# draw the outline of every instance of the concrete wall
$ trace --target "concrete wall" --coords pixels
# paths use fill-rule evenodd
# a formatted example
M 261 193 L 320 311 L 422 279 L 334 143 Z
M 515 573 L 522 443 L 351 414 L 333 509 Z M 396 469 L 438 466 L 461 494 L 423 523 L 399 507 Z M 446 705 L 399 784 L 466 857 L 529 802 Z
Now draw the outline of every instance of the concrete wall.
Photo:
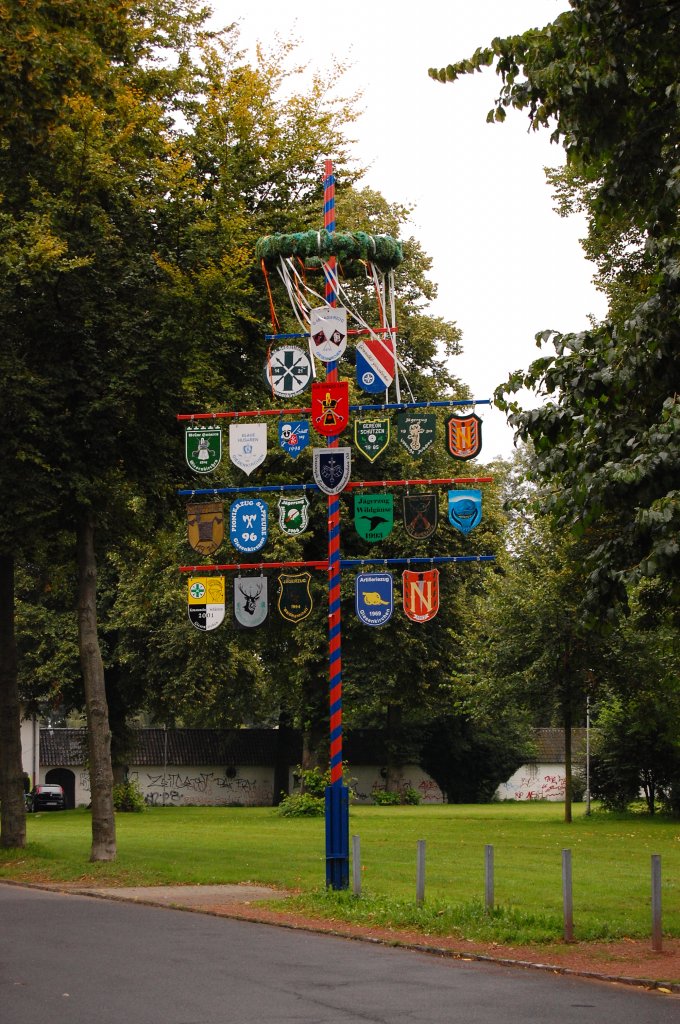
M 157 806 L 171 805 L 175 806 L 188 805 L 224 806 L 229 805 L 256 806 L 271 806 L 273 801 L 273 790 L 274 774 L 272 768 L 262 767 L 225 768 L 216 766 L 167 766 L 164 773 L 163 766 L 130 768 L 127 778 L 138 783 L 148 805 Z
M 372 804 L 372 795 L 375 790 L 385 790 L 385 781 L 379 766 L 350 765 L 350 787 L 353 793 L 352 801 L 358 804 Z M 415 765 L 407 765 L 402 767 L 398 788 L 401 792 L 412 787 L 418 793 L 423 804 L 444 803 L 443 794 L 436 782 L 420 767 Z M 297 780 L 292 767 L 289 774 L 289 788 L 291 793 L 296 790 Z
M 525 801 L 538 799 L 556 801 L 563 801 L 565 796 L 565 769 L 564 764 L 552 763 L 541 763 L 530 765 L 523 765 L 514 773 L 508 781 L 500 785 L 496 792 L 496 798 L 500 800 L 517 800 Z

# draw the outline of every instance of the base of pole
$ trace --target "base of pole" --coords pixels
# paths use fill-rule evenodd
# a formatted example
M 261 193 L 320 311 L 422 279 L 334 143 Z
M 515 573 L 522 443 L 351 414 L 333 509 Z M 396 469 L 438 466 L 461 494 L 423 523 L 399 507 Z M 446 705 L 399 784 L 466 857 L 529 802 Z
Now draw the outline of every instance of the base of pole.
M 349 888 L 349 789 L 340 782 L 326 787 L 325 794 L 326 848 L 326 886 L 335 890 L 344 890 Z

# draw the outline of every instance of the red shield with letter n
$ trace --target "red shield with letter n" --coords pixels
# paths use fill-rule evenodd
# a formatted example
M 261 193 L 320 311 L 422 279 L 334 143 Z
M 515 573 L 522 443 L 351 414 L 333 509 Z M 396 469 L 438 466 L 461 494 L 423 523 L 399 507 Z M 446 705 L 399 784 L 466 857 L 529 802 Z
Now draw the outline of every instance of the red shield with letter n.
M 433 619 L 437 614 L 439 607 L 439 571 L 435 569 L 420 572 L 405 570 L 402 575 L 403 581 L 403 609 L 408 618 L 416 622 L 424 622 Z
M 466 460 L 473 458 L 480 453 L 482 445 L 482 419 L 473 413 L 465 417 L 457 416 L 452 416 L 446 421 L 447 431 L 447 443 L 449 452 L 457 459 Z

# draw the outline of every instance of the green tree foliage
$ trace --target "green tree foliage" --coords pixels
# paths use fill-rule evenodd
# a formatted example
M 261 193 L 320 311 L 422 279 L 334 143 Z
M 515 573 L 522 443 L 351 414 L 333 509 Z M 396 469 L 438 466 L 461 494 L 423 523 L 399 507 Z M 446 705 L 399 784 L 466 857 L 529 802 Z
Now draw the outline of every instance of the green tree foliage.
M 583 196 L 590 223 L 590 238 L 603 255 L 605 241 L 613 255 L 607 267 L 622 286 L 621 265 L 629 272 L 637 258 L 634 281 L 623 302 L 612 302 L 609 318 L 601 325 L 571 336 L 547 331 L 538 336 L 539 344 L 553 343 L 556 355 L 545 355 L 497 390 L 497 400 L 508 412 L 519 437 L 533 440 L 538 458 L 536 475 L 551 486 L 545 502 L 563 525 L 569 525 L 578 533 L 596 526 L 600 538 L 588 553 L 589 597 L 597 609 L 625 598 L 626 588 L 642 577 L 658 575 L 668 579 L 677 598 L 680 514 L 680 413 L 678 267 L 680 256 L 677 215 L 680 186 L 677 152 L 680 123 L 678 42 L 680 9 L 672 0 L 571 0 L 570 9 L 544 28 L 498 39 L 466 60 L 429 73 L 438 81 L 451 81 L 494 63 L 504 83 L 488 120 L 504 121 L 508 107 L 527 111 L 532 129 L 548 128 L 565 149 L 570 170 L 588 184 Z M 524 409 L 512 395 L 524 386 L 546 399 L 538 408 Z
M 196 92 L 190 50 L 202 17 L 191 0 L 170 13 L 163 2 L 132 9 L 106 0 L 90 3 L 43 0 L 34 4 L 16 4 L 0 24 L 1 82 L 5 101 L 0 119 L 0 236 L 3 265 L 0 299 L 4 338 L 0 360 L 0 412 L 4 454 L 0 476 L 4 494 L 21 488 L 22 498 L 13 507 L 6 503 L 0 516 L 0 541 L 4 550 L 28 550 L 33 536 L 54 532 L 55 524 L 75 537 L 76 599 L 80 657 L 89 727 L 93 833 L 92 860 L 115 857 L 115 831 L 111 795 L 110 736 L 97 617 L 97 543 L 119 539 L 134 522 L 133 498 L 140 489 L 154 505 L 169 450 L 163 435 L 153 437 L 158 420 L 169 415 L 183 375 L 169 331 L 164 331 L 163 282 L 155 259 L 162 209 L 173 201 L 166 168 L 173 151 L 172 114 L 177 94 Z M 166 66 L 163 56 L 169 49 L 179 57 Z
M 666 587 L 657 580 L 645 580 L 632 592 L 630 617 L 619 624 L 613 635 L 606 684 L 595 710 L 596 741 L 591 766 L 591 789 L 594 797 L 602 799 L 604 805 L 621 811 L 643 794 L 648 811 L 653 814 L 659 805 L 675 814 L 680 814 L 680 692 L 678 685 L 680 666 L 680 649 L 677 609 L 668 607 Z

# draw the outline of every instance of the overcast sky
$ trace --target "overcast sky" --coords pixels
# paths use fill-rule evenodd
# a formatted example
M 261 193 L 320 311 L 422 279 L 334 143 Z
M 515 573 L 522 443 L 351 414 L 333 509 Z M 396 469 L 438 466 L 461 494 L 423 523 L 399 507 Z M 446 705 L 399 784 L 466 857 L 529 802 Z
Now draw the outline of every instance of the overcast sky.
M 549 143 L 549 131 L 528 134 L 525 114 L 512 112 L 504 124 L 487 125 L 485 119 L 501 84 L 492 69 L 445 86 L 428 78 L 427 71 L 469 56 L 492 38 L 547 24 L 569 5 L 562 0 L 419 0 L 345 0 L 334 7 L 276 0 L 211 0 L 217 24 L 239 23 L 243 48 L 251 50 L 257 40 L 267 46 L 277 34 L 300 41 L 298 53 L 314 69 L 326 68 L 334 59 L 353 63 L 344 79 L 343 94 L 362 88 L 362 119 L 348 131 L 356 139 L 355 160 L 370 167 L 364 182 L 390 200 L 414 206 L 411 231 L 434 261 L 431 276 L 440 293 L 431 311 L 457 323 L 463 334 L 464 353 L 453 361 L 452 371 L 471 386 L 475 398 L 490 398 L 496 385 L 539 355 L 533 335 L 547 327 L 569 332 L 587 326 L 589 314 L 604 315 L 604 300 L 592 285 L 592 268 L 583 257 L 579 241 L 585 230 L 581 218 L 559 218 L 542 168 L 563 164 L 562 148 Z M 512 453 L 512 434 L 501 413 L 477 409 L 483 417 L 483 460 Z

